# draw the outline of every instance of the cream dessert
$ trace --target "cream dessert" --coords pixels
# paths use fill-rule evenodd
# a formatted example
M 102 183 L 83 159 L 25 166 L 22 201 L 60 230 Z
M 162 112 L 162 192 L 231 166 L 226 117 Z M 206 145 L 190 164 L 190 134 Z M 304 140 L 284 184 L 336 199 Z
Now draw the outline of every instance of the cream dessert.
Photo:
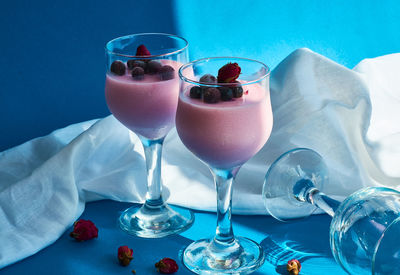
M 239 88 L 244 90 L 243 94 L 238 97 L 235 96 L 235 91 L 228 93 L 228 98 L 226 98 L 225 88 L 218 88 L 219 94 L 215 88 L 204 88 L 196 86 L 188 86 L 180 93 L 176 118 L 176 127 L 180 138 L 186 147 L 198 157 L 212 167 L 220 169 L 228 169 L 234 167 L 240 166 L 253 156 L 261 149 L 268 139 L 272 130 L 273 120 L 269 92 L 256 83 L 247 85 L 241 81 L 242 86 Z M 217 95 L 208 99 L 206 98 L 209 93 L 215 93 Z M 198 88 L 203 89 L 203 93 L 201 96 L 197 94 Z
M 158 139 L 163 137 L 174 127 L 179 91 L 179 80 L 177 72 L 182 63 L 170 60 L 163 60 L 146 62 L 138 60 L 129 60 L 126 64 L 120 61 L 114 61 L 111 66 L 111 70 L 106 74 L 105 93 L 106 100 L 109 109 L 118 120 L 128 128 L 134 132 L 148 139 Z

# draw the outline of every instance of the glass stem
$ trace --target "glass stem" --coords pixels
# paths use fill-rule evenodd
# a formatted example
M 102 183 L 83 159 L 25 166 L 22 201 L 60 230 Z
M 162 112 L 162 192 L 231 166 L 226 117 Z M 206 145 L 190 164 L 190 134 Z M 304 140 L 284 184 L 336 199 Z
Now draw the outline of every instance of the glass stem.
M 217 195 L 217 224 L 216 233 L 214 239 L 220 243 L 224 243 L 228 244 L 234 241 L 234 237 L 231 220 L 232 196 L 232 187 L 234 178 L 238 172 L 239 168 L 229 170 L 211 169 L 213 174 L 216 187 Z
M 161 166 L 162 146 L 165 138 L 163 138 L 156 140 L 150 140 L 143 137 L 140 137 L 142 143 L 144 148 L 147 172 L 147 191 L 145 205 L 151 208 L 156 208 L 160 207 L 165 204 L 162 196 L 161 171 Z
M 333 217 L 335 212 L 338 207 L 340 203 L 339 201 L 333 199 L 321 192 L 317 189 L 316 189 L 309 193 L 308 199 L 307 201 L 312 204 L 323 210 L 326 213 Z
M 326 213 L 333 217 L 336 210 L 340 204 L 340 202 L 331 198 L 318 190 L 312 181 L 307 179 L 299 180 L 295 185 L 293 189 L 294 196 L 300 201 L 305 202 L 312 204 L 321 209 Z

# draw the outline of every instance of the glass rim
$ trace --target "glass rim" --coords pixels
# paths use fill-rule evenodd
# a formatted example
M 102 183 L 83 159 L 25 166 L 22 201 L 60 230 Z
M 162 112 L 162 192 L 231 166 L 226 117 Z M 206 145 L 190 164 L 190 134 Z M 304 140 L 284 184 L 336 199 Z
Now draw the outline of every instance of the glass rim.
M 143 33 L 131 34 L 117 37 L 107 42 L 104 48 L 107 53 L 112 55 L 130 58 L 135 59 L 147 59 L 163 57 L 174 55 L 175 55 L 187 49 L 189 44 L 187 40 L 184 38 L 180 36 L 172 34 L 164 33 L 156 33 L 150 32 L 152 33 Z M 129 55 L 127 54 L 118 53 L 114 51 L 109 49 L 109 45 L 119 40 L 133 38 L 131 37 L 146 36 L 151 36 L 153 35 L 157 35 L 163 37 L 172 37 L 179 40 L 183 41 L 185 45 L 182 47 L 174 51 L 163 54 L 144 56 Z
M 267 65 L 260 61 L 253 59 L 240 57 L 226 56 L 223 56 L 219 57 L 210 57 L 198 59 L 195 60 L 185 64 L 181 66 L 178 72 L 180 79 L 186 82 L 197 85 L 212 87 L 228 86 L 232 86 L 233 83 L 206 83 L 191 79 L 183 75 L 182 71 L 196 63 L 201 62 L 207 62 L 210 60 L 221 60 L 225 59 L 238 60 L 248 61 L 257 63 L 266 68 L 266 72 L 261 76 L 254 80 L 244 83 L 240 83 L 241 86 L 244 86 L 254 84 L 259 82 L 266 78 L 270 75 L 271 71 L 269 67 Z
M 391 227 L 399 222 L 400 222 L 400 216 L 398 216 L 398 217 L 391 221 L 386 227 L 381 234 L 378 240 L 375 245 L 374 250 L 372 257 L 371 263 L 372 265 L 372 271 L 375 272 L 375 268 L 376 258 L 378 254 L 380 251 L 380 246 L 384 238 L 387 231 L 391 230 Z M 400 192 L 394 189 L 385 187 L 377 187 L 375 188 L 383 191 L 387 191 L 391 192 L 396 193 L 400 196 Z

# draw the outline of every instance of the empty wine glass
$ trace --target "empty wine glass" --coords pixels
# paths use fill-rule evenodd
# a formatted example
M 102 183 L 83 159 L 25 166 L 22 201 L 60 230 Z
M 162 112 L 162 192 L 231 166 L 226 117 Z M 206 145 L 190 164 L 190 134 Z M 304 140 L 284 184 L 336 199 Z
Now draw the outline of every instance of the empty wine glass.
M 359 190 L 348 197 L 342 202 L 333 199 L 321 192 L 328 183 L 328 170 L 321 156 L 313 150 L 304 148 L 298 148 L 285 153 L 272 164 L 266 175 L 263 190 L 263 197 L 265 206 L 270 214 L 278 220 L 285 221 L 299 217 L 305 217 L 311 214 L 318 208 L 329 214 L 332 218 L 329 232 L 331 249 L 335 259 L 345 271 L 351 274 L 400 274 L 400 192 L 389 188 L 381 187 L 370 187 Z

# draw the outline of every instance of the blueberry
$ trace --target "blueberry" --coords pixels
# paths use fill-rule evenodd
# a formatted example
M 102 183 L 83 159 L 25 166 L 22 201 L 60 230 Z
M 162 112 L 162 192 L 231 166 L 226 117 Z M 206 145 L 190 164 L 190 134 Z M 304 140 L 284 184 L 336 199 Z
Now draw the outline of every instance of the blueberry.
M 240 82 L 236 81 L 235 80 L 236 85 L 232 86 L 231 88 L 233 92 L 233 97 L 238 98 L 242 97 L 243 95 L 243 89 L 241 85 L 240 86 Z
M 194 98 L 199 99 L 202 97 L 202 88 L 201 88 L 198 86 L 193 86 L 190 90 L 190 98 Z
M 131 73 L 132 77 L 136 80 L 140 80 L 144 79 L 144 74 L 145 72 L 143 68 L 139 67 L 134 67 Z
M 175 72 L 174 68 L 172 66 L 166 65 L 160 68 L 159 72 L 161 80 L 169 80 L 174 78 L 175 76 L 174 72 Z
M 218 88 L 221 94 L 221 100 L 224 101 L 228 101 L 232 100 L 233 96 L 233 90 L 229 87 L 220 87 Z
M 160 62 L 153 60 L 152 60 L 148 62 L 147 65 L 146 69 L 146 73 L 150 74 L 154 74 L 158 73 L 161 68 L 162 68 L 162 64 Z
M 221 96 L 220 91 L 216 88 L 207 88 L 204 90 L 203 97 L 203 101 L 207 103 L 216 103 L 220 100 Z
M 202 76 L 199 81 L 202 83 L 208 83 L 210 84 L 217 83 L 217 79 L 212 75 L 210 74 L 206 74 Z
M 241 87 L 234 87 L 233 90 L 233 95 L 235 98 L 239 98 L 243 96 L 243 88 Z
M 127 63 L 128 69 L 131 70 L 135 67 L 140 67 L 145 70 L 146 68 L 146 63 L 143 61 L 139 60 L 135 60 L 131 59 L 132 60 L 128 60 Z
M 115 74 L 121 76 L 125 74 L 126 69 L 125 65 L 122 61 L 116 60 L 111 64 L 110 71 Z

